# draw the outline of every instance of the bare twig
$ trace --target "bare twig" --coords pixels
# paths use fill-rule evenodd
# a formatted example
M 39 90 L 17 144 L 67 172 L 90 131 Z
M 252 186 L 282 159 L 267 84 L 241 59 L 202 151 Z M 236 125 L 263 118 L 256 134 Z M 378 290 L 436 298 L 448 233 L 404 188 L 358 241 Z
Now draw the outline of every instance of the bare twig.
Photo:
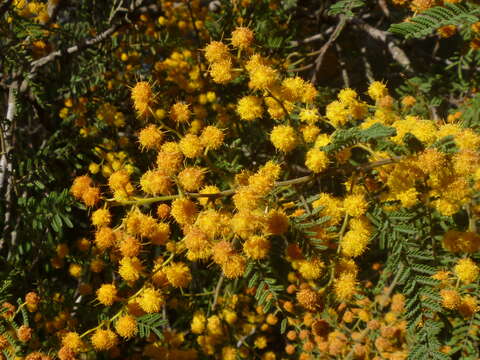
M 12 197 L 14 180 L 12 175 L 13 169 L 12 157 L 13 153 L 13 136 L 14 122 L 16 107 L 16 99 L 18 86 L 18 82 L 13 82 L 9 88 L 5 121 L 1 127 L 0 131 L 2 132 L 2 153 L 0 156 L 0 194 L 3 195 L 5 207 L 4 222 L 4 226 L 2 230 L 2 237 L 0 240 L 0 249 L 2 249 L 8 237 L 12 240 L 13 232 L 11 228 L 12 208 Z
M 314 84 L 317 82 L 317 76 L 323 62 L 326 53 L 330 47 L 338 37 L 341 33 L 347 23 L 347 19 L 345 15 L 340 15 L 339 21 L 335 29 L 326 43 L 322 47 L 319 52 L 319 54 L 315 61 L 315 67 L 310 81 Z
M 212 309 L 212 313 L 215 309 L 218 301 L 218 297 L 225 277 L 223 273 L 222 273 L 217 283 L 215 290 L 213 301 L 211 309 Z
M 338 43 L 334 45 L 337 51 L 339 62 L 339 64 L 341 68 L 342 77 L 345 89 L 350 87 L 350 81 L 347 69 L 347 65 L 342 55 L 342 50 L 339 44 Z
M 393 38 L 390 38 L 390 34 L 388 32 L 380 30 L 359 19 L 355 19 L 354 21 L 358 27 L 369 35 L 376 40 L 381 41 L 387 43 L 387 47 L 393 59 L 401 65 L 407 70 L 411 71 L 411 61 L 403 50 L 398 46 Z

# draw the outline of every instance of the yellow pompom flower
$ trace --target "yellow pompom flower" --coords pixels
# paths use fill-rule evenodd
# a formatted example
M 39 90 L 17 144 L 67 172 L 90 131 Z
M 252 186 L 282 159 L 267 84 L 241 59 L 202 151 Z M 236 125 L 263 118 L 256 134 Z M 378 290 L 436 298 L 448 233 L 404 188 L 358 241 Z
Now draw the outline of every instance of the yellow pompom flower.
M 200 136 L 200 140 L 203 146 L 207 149 L 211 150 L 215 150 L 219 148 L 223 143 L 224 139 L 224 134 L 222 130 L 214 126 L 206 126 L 208 127 L 204 128 Z
M 65 346 L 72 350 L 75 354 L 81 351 L 85 346 L 85 345 L 81 339 L 79 334 L 75 332 L 67 332 L 62 338 L 62 346 Z
M 323 267 L 324 269 L 324 264 L 321 260 L 317 258 L 314 258 L 310 260 L 304 260 L 300 261 L 299 265 L 298 270 L 304 279 L 309 280 L 314 280 L 319 278 L 322 273 Z
M 151 105 L 154 101 L 154 95 L 151 87 L 148 82 L 143 81 L 136 83 L 131 92 L 131 97 L 134 103 L 134 107 L 140 116 L 146 115 Z
M 206 319 L 205 315 L 201 312 L 197 310 L 193 316 L 191 324 L 191 329 L 192 333 L 197 334 L 201 334 L 205 331 L 206 325 Z
M 461 302 L 461 298 L 458 292 L 458 291 L 451 289 L 444 289 L 440 290 L 440 295 L 442 299 L 442 306 L 446 308 L 446 309 L 453 310 L 457 309 Z
M 364 215 L 368 208 L 368 203 L 365 199 L 363 195 L 359 194 L 353 194 L 345 197 L 343 204 L 344 209 L 347 214 L 353 217 L 358 217 Z
M 329 160 L 327 154 L 323 151 L 320 150 L 316 148 L 313 148 L 308 151 L 306 155 L 306 159 L 305 163 L 306 167 L 315 173 L 319 173 L 323 171 L 328 168 Z
M 203 145 L 199 137 L 195 135 L 191 134 L 186 134 L 180 141 L 179 146 L 182 153 L 188 158 L 193 158 L 201 156 L 203 152 Z
M 348 109 L 346 108 L 345 104 L 339 101 L 334 101 L 327 105 L 326 110 L 326 117 L 330 120 L 333 125 L 337 127 L 343 125 L 348 122 L 349 118 L 348 117 L 350 113 Z
M 142 149 L 158 149 L 160 146 L 164 136 L 163 132 L 155 125 L 152 124 L 145 128 L 141 130 L 138 136 L 138 140 L 140 145 Z
M 134 188 L 130 182 L 130 178 L 128 172 L 124 169 L 114 172 L 108 179 L 108 184 L 112 191 L 117 195 L 121 197 L 125 197 L 130 195 L 134 192 Z
M 103 226 L 96 231 L 95 236 L 95 244 L 99 250 L 103 252 L 104 251 L 114 246 L 114 245 L 116 241 L 116 237 L 114 231 L 109 227 Z
M 193 223 L 197 214 L 197 209 L 195 203 L 188 199 L 184 198 L 179 198 L 172 201 L 171 214 L 174 218 L 180 225 L 184 225 Z
M 255 96 L 250 95 L 242 97 L 239 101 L 237 105 L 236 110 L 242 120 L 251 121 L 255 120 L 257 118 L 261 118 L 263 114 L 262 99 Z
M 299 118 L 300 120 L 309 124 L 313 124 L 317 122 L 318 121 L 320 117 L 317 109 L 302 109 L 299 114 Z
M 188 104 L 177 102 L 170 108 L 170 115 L 171 119 L 177 123 L 181 123 L 188 122 L 190 118 L 191 114 Z
M 356 281 L 355 274 L 348 272 L 344 272 L 346 273 L 341 273 L 339 277 L 335 280 L 334 285 L 334 292 L 336 296 L 339 301 L 348 301 L 356 292 Z
M 229 82 L 233 79 L 234 75 L 232 68 L 232 61 L 228 58 L 212 63 L 209 70 L 210 75 L 215 83 L 221 84 L 225 84 Z
M 342 239 L 340 243 L 341 251 L 344 256 L 353 257 L 357 257 L 363 254 L 368 246 L 369 240 L 369 236 L 358 232 L 359 231 L 352 230 L 346 232 Z
M 223 271 L 225 276 L 230 279 L 232 279 L 240 277 L 244 274 L 246 265 L 246 261 L 244 257 L 240 255 L 234 255 L 229 258 L 229 260 L 221 265 Z
M 212 41 L 206 46 L 204 50 L 205 52 L 205 57 L 207 61 L 211 63 L 219 61 L 229 57 L 230 56 L 227 45 L 221 42 L 217 41 Z
M 255 90 L 265 90 L 272 87 L 278 79 L 278 74 L 276 70 L 266 65 L 260 64 L 256 64 L 258 65 L 252 67 L 249 71 L 250 80 L 249 87 Z
M 75 198 L 80 199 L 82 196 L 86 191 L 86 190 L 90 188 L 93 181 L 92 180 L 89 176 L 84 175 L 75 178 L 72 185 L 70 190 L 72 194 Z
M 140 260 L 136 257 L 125 257 L 120 260 L 120 266 L 118 271 L 120 275 L 124 280 L 129 281 L 135 281 L 139 279 L 141 274 L 143 270 L 143 267 Z
M 205 176 L 205 169 L 195 166 L 191 167 L 187 167 L 178 174 L 178 180 L 181 186 L 187 191 L 191 192 L 196 191 L 202 187 Z
M 465 258 L 458 260 L 457 265 L 454 266 L 454 272 L 457 277 L 464 283 L 469 284 L 477 280 L 480 271 L 478 265 L 474 261 L 469 258 Z
M 115 329 L 118 334 L 124 338 L 128 339 L 133 337 L 137 334 L 138 330 L 137 321 L 133 316 L 129 315 L 123 315 L 116 321 L 115 325 Z
M 155 313 L 160 311 L 165 301 L 163 296 L 160 291 L 152 288 L 145 288 L 137 300 L 137 301 L 142 310 L 148 313 Z
M 117 290 L 114 284 L 102 284 L 96 293 L 97 299 L 100 303 L 106 306 L 111 306 L 114 302 L 118 300 L 117 294 Z
M 211 254 L 209 239 L 206 233 L 194 226 L 190 228 L 190 229 L 184 238 L 184 244 L 188 251 L 187 254 L 187 258 L 190 260 L 208 259 Z
M 162 171 L 167 175 L 171 176 L 178 172 L 181 167 L 183 159 L 183 155 L 178 144 L 174 142 L 166 142 L 162 147 L 160 152 L 158 153 L 156 161 L 158 169 Z
M 232 46 L 233 46 L 240 49 L 245 49 L 249 47 L 252 43 L 254 39 L 254 35 L 253 31 L 246 27 L 238 27 L 233 31 L 232 32 L 232 36 L 231 40 Z
M 370 85 L 368 89 L 368 94 L 372 99 L 376 101 L 382 98 L 387 95 L 388 95 L 388 90 L 386 87 L 386 85 L 379 81 L 375 81 L 370 84 Z
M 352 89 L 348 88 L 345 88 L 340 91 L 338 95 L 338 99 L 343 103 L 347 105 L 350 105 L 356 103 L 356 100 L 358 95 L 356 91 Z
M 292 150 L 297 146 L 298 142 L 298 137 L 293 127 L 286 125 L 279 125 L 274 127 L 270 135 L 270 139 L 275 148 L 283 152 L 288 152 Z
M 118 248 L 120 252 L 123 257 L 135 257 L 139 255 L 142 245 L 140 241 L 140 240 L 135 237 L 131 236 L 126 236 L 126 237 L 122 239 L 118 245 Z
M 166 276 L 168 281 L 173 287 L 180 288 L 184 288 L 188 286 L 192 279 L 192 276 L 189 267 L 185 263 L 181 262 L 177 263 L 173 262 L 163 270 Z
M 103 209 L 99 209 L 93 212 L 91 218 L 92 223 L 93 225 L 98 227 L 107 226 L 110 224 L 111 219 L 111 215 L 108 209 L 104 208 Z
M 212 250 L 213 255 L 212 257 L 214 262 L 217 264 L 221 265 L 229 261 L 230 257 L 235 254 L 234 248 L 230 242 L 223 240 L 218 242 L 213 245 Z
M 92 344 L 95 350 L 102 351 L 108 350 L 112 348 L 117 345 L 118 341 L 118 337 L 113 331 L 106 329 L 97 329 L 92 336 L 91 339 Z
M 257 260 L 262 259 L 267 257 L 270 250 L 271 245 L 269 240 L 262 236 L 255 235 L 248 238 L 243 245 L 243 250 L 247 257 Z
M 78 278 L 82 275 L 83 269 L 81 265 L 79 264 L 70 264 L 69 269 L 69 274 L 74 277 L 77 278 Z
M 317 126 L 313 125 L 307 125 L 305 126 L 304 126 L 300 129 L 302 133 L 303 138 L 306 143 L 313 143 L 317 138 L 317 137 L 320 132 L 320 130 Z
M 170 177 L 162 170 L 149 170 L 143 174 L 140 180 L 140 185 L 143 192 L 150 195 L 166 195 L 171 193 L 172 186 L 173 184 Z

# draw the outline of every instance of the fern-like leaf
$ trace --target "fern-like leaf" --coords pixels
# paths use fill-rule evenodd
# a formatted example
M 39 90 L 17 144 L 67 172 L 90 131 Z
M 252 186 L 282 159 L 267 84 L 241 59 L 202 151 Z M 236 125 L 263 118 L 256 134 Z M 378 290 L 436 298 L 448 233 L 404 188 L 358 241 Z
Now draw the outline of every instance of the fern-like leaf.
M 459 4 L 445 3 L 445 5 L 433 7 L 412 18 L 407 22 L 392 25 L 389 29 L 390 32 L 404 36 L 406 38 L 423 38 L 429 35 L 441 27 L 447 25 L 468 26 L 480 20 L 480 6 L 472 3 L 464 4 Z

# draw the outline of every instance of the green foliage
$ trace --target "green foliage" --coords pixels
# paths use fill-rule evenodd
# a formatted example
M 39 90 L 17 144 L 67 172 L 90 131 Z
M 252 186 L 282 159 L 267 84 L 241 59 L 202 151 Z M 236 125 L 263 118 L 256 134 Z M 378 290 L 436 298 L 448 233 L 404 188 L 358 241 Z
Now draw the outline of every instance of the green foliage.
M 145 338 L 149 337 L 151 332 L 158 336 L 159 339 L 163 339 L 163 335 L 160 328 L 166 325 L 167 321 L 163 319 L 162 314 L 147 314 L 137 318 L 137 324 L 140 337 Z
M 365 1 L 363 0 L 339 0 L 330 6 L 329 11 L 329 15 L 338 15 L 342 14 L 348 17 L 353 17 L 354 15 L 353 9 L 354 10 L 365 6 Z
M 436 6 L 426 10 L 410 19 L 406 22 L 399 24 L 395 24 L 390 27 L 389 31 L 403 36 L 408 39 L 411 38 L 423 38 L 429 35 L 440 27 L 448 25 L 469 26 L 479 20 L 480 12 L 480 5 L 469 2 L 465 4 L 458 4 L 446 3 L 442 6 Z

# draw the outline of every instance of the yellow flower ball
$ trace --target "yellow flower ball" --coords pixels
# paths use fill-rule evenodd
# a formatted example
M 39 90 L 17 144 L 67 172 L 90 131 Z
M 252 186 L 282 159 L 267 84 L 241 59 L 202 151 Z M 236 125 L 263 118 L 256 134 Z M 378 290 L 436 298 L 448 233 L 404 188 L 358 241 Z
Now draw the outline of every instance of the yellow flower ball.
M 232 36 L 231 40 L 232 46 L 233 46 L 240 49 L 245 49 L 249 47 L 252 43 L 254 38 L 254 34 L 253 31 L 246 27 L 238 27 L 232 32 Z
M 152 124 L 145 128 L 141 130 L 138 136 L 138 140 L 140 145 L 142 149 L 157 149 L 159 148 L 164 137 L 163 133 L 157 126 Z
M 118 341 L 118 337 L 113 331 L 106 329 L 97 329 L 92 336 L 91 339 L 92 344 L 95 350 L 102 351 L 108 350 L 112 348 L 117 345 Z
M 457 265 L 454 266 L 454 272 L 457 277 L 464 283 L 469 284 L 476 281 L 479 275 L 480 270 L 478 266 L 474 261 L 469 258 L 465 258 L 458 260 Z
M 315 173 L 319 173 L 327 169 L 329 162 L 328 156 L 325 152 L 320 150 L 316 148 L 312 148 L 308 152 L 307 151 L 305 164 L 307 167 L 309 169 Z
M 189 267 L 185 263 L 181 262 L 176 262 L 178 263 L 173 262 L 163 270 L 166 276 L 169 283 L 174 287 L 178 288 L 182 288 L 187 287 L 190 282 L 192 278 Z
M 97 291 L 96 293 L 97 299 L 100 303 L 106 306 L 111 306 L 114 302 L 118 300 L 117 294 L 117 290 L 114 284 L 103 284 Z
M 255 96 L 249 95 L 243 97 L 239 100 L 237 105 L 236 110 L 242 120 L 248 121 L 252 121 L 258 118 L 261 118 L 264 110 L 262 104 L 262 99 Z
M 137 322 L 135 318 L 133 316 L 129 315 L 123 315 L 116 321 L 115 325 L 115 329 L 119 335 L 123 337 L 128 339 L 133 337 L 137 334 L 138 330 Z
M 286 125 L 279 125 L 274 127 L 270 135 L 270 139 L 276 149 L 286 153 L 292 151 L 297 145 L 299 141 L 296 133 L 293 127 Z
M 180 141 L 179 146 L 182 153 L 188 158 L 193 158 L 201 156 L 203 154 L 203 150 L 204 148 L 202 143 L 199 137 L 195 135 L 191 134 L 186 134 Z
M 142 310 L 148 313 L 155 313 L 160 311 L 165 301 L 163 296 L 160 291 L 152 288 L 144 289 L 142 293 L 138 299 L 138 303 Z

